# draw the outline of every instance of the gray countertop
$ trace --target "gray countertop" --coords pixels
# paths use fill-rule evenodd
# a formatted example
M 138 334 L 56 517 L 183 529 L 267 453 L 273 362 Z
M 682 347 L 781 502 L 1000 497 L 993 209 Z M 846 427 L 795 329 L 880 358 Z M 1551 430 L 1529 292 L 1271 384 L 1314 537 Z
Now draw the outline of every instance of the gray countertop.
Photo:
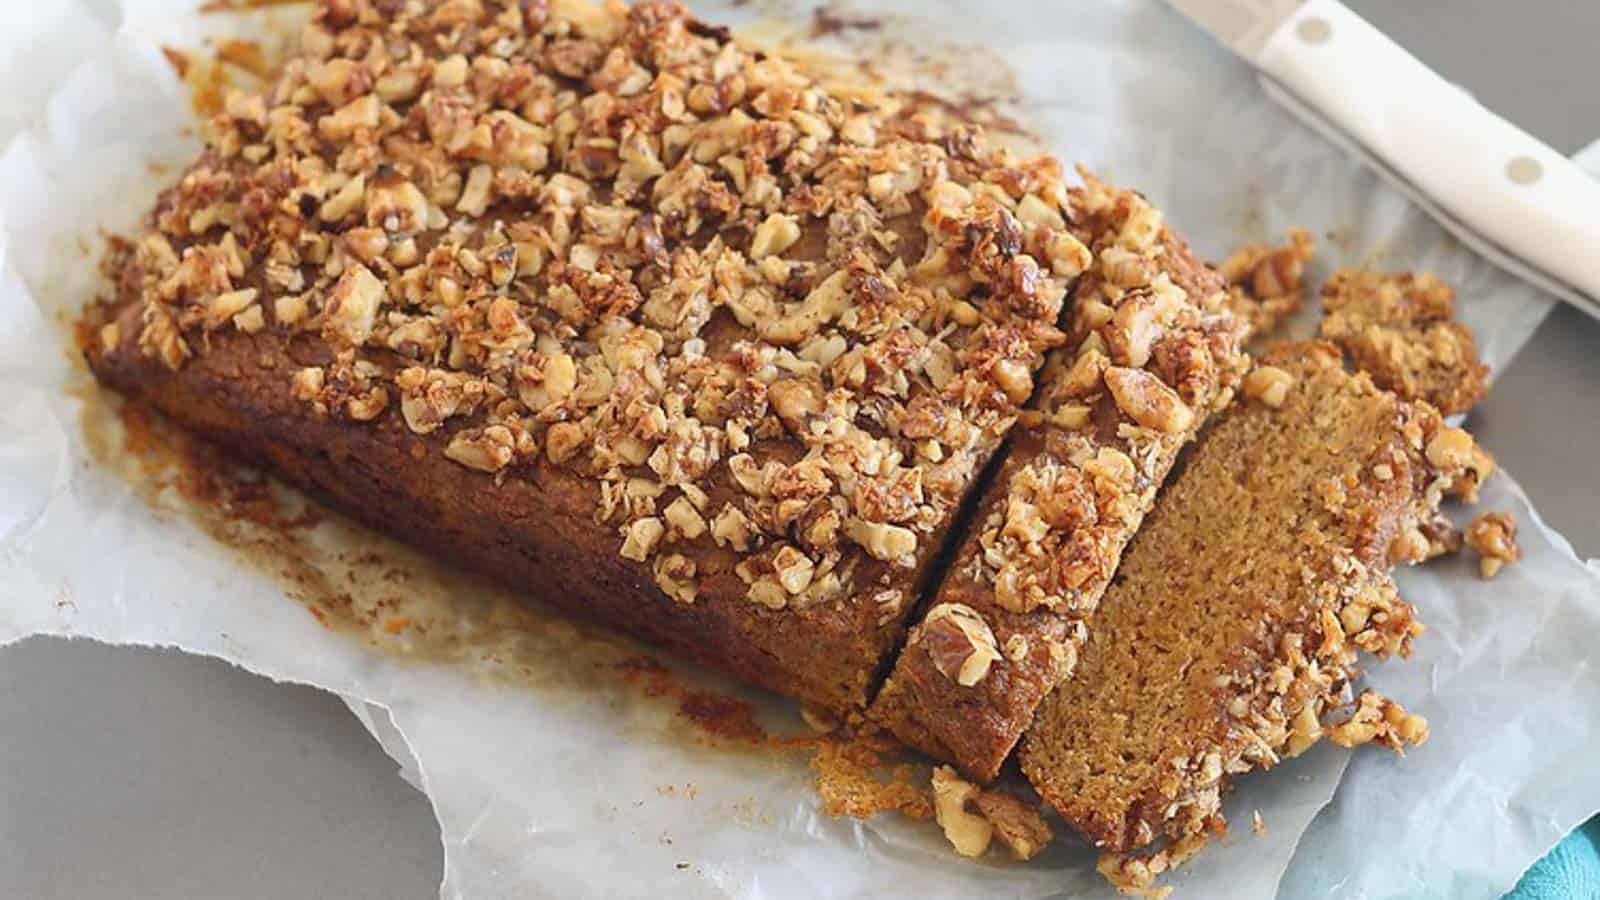
M 273 684 L 219 662 L 176 654 L 35 638 L 0 656 L 0 896 L 34 898 L 423 898 L 436 896 L 442 862 L 438 832 L 426 800 L 398 777 L 395 766 L 337 699 L 315 690 Z M 1569 154 L 1600 135 L 1600 93 L 1571 88 L 1600 28 L 1600 5 L 1588 0 L 1550 0 L 1514 5 L 1482 0 L 1395 4 L 1387 0 L 1346 0 L 1449 77 L 1462 82 L 1490 105 Z M 1468 425 L 1523 484 L 1548 522 L 1568 536 L 1581 556 L 1600 556 L 1600 484 L 1592 474 L 1600 431 L 1600 324 L 1565 306 L 1556 310 L 1506 371 Z

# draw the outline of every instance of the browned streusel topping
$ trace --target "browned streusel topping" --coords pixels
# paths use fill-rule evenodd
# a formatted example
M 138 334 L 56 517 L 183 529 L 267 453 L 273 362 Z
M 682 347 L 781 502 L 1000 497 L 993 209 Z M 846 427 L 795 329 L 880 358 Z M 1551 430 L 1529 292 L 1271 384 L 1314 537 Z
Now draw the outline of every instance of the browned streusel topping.
M 1092 261 L 1076 294 L 1067 340 L 1076 354 L 1053 356 L 1038 409 L 1044 426 L 1056 433 L 1055 452 L 1042 454 L 1011 477 L 1006 498 L 979 527 L 983 553 L 974 558 L 970 578 L 993 586 L 994 602 L 1009 612 L 1024 613 L 1040 608 L 1077 615 L 1088 614 L 1158 488 L 1166 465 L 1208 414 L 1230 402 L 1244 358 L 1238 351 L 1234 323 L 1221 312 L 1222 295 L 1192 296 L 1158 268 L 1163 253 L 1160 214 L 1135 192 L 1112 190 L 1091 177 L 1085 189 L 1071 196 L 1083 208 L 1080 218 L 1094 223 Z M 1063 646 L 1062 668 L 1071 670 L 1071 644 Z
M 1075 233 L 1060 164 L 988 147 L 982 132 L 876 91 L 829 89 L 783 58 L 751 51 L 667 1 L 597 7 L 580 2 L 342 0 L 321 4 L 296 56 L 263 95 L 232 94 L 208 127 L 208 151 L 158 206 L 151 230 L 124 259 L 143 298 L 142 350 L 178 369 L 216 329 L 278 330 L 322 342 L 331 361 L 283 375 L 315 413 L 362 423 L 397 414 L 413 434 L 448 434 L 448 459 L 502 478 L 534 465 L 564 465 L 600 480 L 602 519 L 616 525 L 620 555 L 651 566 L 663 591 L 681 603 L 696 599 L 696 547 L 737 550 L 750 601 L 773 608 L 822 602 L 840 592 L 859 553 L 908 566 L 959 501 L 979 460 L 1014 422 L 1046 350 L 1063 340 L 1055 326 L 1066 290 L 1092 258 Z M 1152 430 L 1181 412 L 1172 389 L 1144 377 L 1125 391 Z
M 1484 578 L 1492 578 L 1508 563 L 1521 559 L 1522 551 L 1516 540 L 1517 523 L 1509 513 L 1489 512 L 1480 515 L 1471 522 L 1465 532 L 1465 543 L 1479 554 L 1480 575 Z
M 1066 343 L 1050 353 L 1039 392 L 1002 470 L 979 507 L 975 525 L 939 585 L 931 612 L 913 631 L 871 713 L 905 741 L 959 765 L 970 777 L 984 782 L 994 777 L 1046 692 L 1072 671 L 1100 596 L 1174 460 L 1211 414 L 1229 403 L 1248 359 L 1240 350 L 1240 325 L 1226 309 L 1222 282 L 1162 223 L 1160 213 L 1135 192 L 1114 189 L 1085 174 L 1085 185 L 1068 193 L 1086 245 L 1088 266 L 1074 289 Z M 960 609 L 976 627 L 957 630 L 948 609 Z
M 1471 409 L 1486 394 L 1488 368 L 1480 362 L 1472 330 L 1455 319 L 1455 290 L 1430 274 L 1386 274 L 1355 270 L 1340 270 L 1324 286 L 1322 336 L 1339 344 L 1350 357 L 1355 367 L 1370 374 L 1376 383 L 1408 399 L 1425 399 L 1447 416 Z
M 1077 673 L 1046 700 L 1023 746 L 1022 765 L 1033 784 L 1073 825 L 1114 854 L 1147 846 L 1163 834 L 1175 841 L 1198 839 L 1221 828 L 1220 798 L 1225 778 L 1299 754 L 1329 733 L 1323 717 L 1344 704 L 1359 652 L 1404 655 L 1422 629 L 1387 573 L 1392 563 L 1421 561 L 1432 551 L 1423 527 L 1434 520 L 1440 498 L 1473 462 L 1473 440 L 1422 404 L 1410 405 L 1375 387 L 1366 375 L 1344 372 L 1337 349 L 1325 343 L 1287 345 L 1267 358 L 1272 374 L 1245 378 L 1246 401 L 1215 427 L 1134 543 L 1095 621 Z M 1419 738 L 1423 723 L 1380 710 L 1398 740 Z M 1353 740 L 1363 729 L 1354 726 L 1340 733 Z
M 1299 311 L 1304 303 L 1304 269 L 1315 254 L 1315 241 L 1311 234 L 1303 229 L 1291 229 L 1287 245 L 1251 244 L 1236 249 L 1218 268 L 1228 283 L 1228 306 L 1247 326 L 1249 339 L 1263 339 L 1271 336 L 1287 318 Z
M 1426 719 L 1419 715 L 1407 712 L 1400 704 L 1372 690 L 1364 690 L 1358 699 L 1355 710 L 1344 721 L 1331 725 L 1327 730 L 1329 740 L 1338 745 L 1348 748 L 1372 742 L 1380 743 L 1403 756 L 1405 745 L 1422 745 L 1429 737 L 1429 728 Z

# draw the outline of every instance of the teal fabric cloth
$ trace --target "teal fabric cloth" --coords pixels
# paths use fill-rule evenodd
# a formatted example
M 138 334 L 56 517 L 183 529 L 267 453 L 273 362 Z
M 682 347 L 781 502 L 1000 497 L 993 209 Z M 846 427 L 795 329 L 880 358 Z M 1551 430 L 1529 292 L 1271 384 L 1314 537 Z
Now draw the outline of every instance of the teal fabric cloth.
M 1505 900 L 1593 900 L 1600 897 L 1600 815 L 1572 833 L 1547 855 L 1532 866 Z

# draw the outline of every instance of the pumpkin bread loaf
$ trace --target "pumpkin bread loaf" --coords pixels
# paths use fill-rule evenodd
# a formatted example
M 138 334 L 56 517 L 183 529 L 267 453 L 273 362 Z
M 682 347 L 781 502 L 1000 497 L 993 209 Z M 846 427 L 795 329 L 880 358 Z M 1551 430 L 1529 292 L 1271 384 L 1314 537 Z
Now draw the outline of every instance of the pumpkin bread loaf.
M 1059 162 L 990 146 L 982 131 L 909 96 L 823 82 L 781 57 L 748 49 L 671 2 L 594 6 L 579 2 L 325 0 L 281 73 L 259 94 L 232 93 L 206 128 L 206 151 L 158 201 L 142 234 L 117 246 L 108 262 L 116 291 L 85 314 L 85 354 L 99 379 L 371 525 L 552 603 L 836 713 L 863 707 L 905 628 L 961 504 L 1029 398 L 1046 352 L 1060 344 L 1063 299 L 1091 256 L 1067 218 L 1075 215 Z

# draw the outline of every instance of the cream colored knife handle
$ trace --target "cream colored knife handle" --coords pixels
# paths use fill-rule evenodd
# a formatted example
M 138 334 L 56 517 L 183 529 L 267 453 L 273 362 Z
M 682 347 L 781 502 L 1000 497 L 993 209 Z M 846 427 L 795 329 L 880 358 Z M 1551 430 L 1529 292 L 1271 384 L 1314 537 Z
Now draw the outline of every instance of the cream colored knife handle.
M 1309 0 L 1271 35 L 1257 62 L 1264 73 L 1478 235 L 1550 278 L 1600 301 L 1600 183 L 1558 153 L 1482 106 L 1458 87 L 1446 81 L 1336 0 Z

